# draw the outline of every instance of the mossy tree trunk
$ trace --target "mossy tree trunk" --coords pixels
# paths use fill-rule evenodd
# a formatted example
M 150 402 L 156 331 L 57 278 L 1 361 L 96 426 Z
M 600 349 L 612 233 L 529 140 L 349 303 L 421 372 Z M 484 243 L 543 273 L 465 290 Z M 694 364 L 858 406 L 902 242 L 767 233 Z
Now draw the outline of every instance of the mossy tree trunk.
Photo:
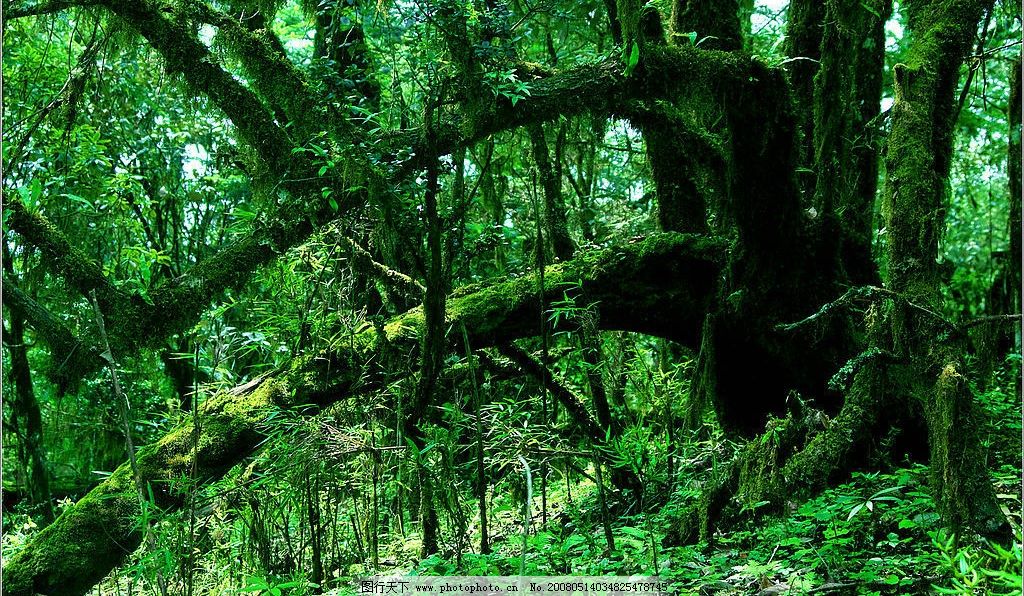
M 793 99 L 799 123 L 800 139 L 800 162 L 803 167 L 799 181 L 803 194 L 808 197 L 812 196 L 816 185 L 813 166 L 814 146 L 814 79 L 819 69 L 821 54 L 821 41 L 824 35 L 825 9 L 826 3 L 821 0 L 792 0 L 788 7 L 786 39 L 786 49 L 790 62 L 787 67 L 793 91 Z
M 9 314 L 9 325 L 5 327 L 3 343 L 7 349 L 15 399 L 10 402 L 11 420 L 18 447 L 18 460 L 26 472 L 25 479 L 27 492 L 33 505 L 37 506 L 47 521 L 53 517 L 53 505 L 51 501 L 49 474 L 43 449 L 43 428 L 41 412 L 35 393 L 29 364 L 24 322 L 15 311 Z
M 892 353 L 910 365 L 903 370 L 910 398 L 920 401 L 925 412 L 931 456 L 931 477 L 936 504 L 946 523 L 955 531 L 974 531 L 987 536 L 1006 538 L 1010 528 L 998 505 L 986 467 L 977 465 L 983 459 L 979 435 L 980 413 L 965 377 L 964 348 L 959 342 L 940 340 L 948 325 L 934 314 L 940 307 L 939 243 L 945 224 L 946 186 L 950 168 L 956 112 L 955 95 L 960 66 L 970 49 L 979 20 L 993 2 L 981 0 L 914 2 L 908 6 L 912 40 L 907 62 L 894 68 L 895 99 L 886 156 L 887 190 L 882 207 L 888 232 L 889 289 L 899 295 L 887 313 Z
M 423 304 L 424 330 L 420 353 L 420 374 L 413 403 L 403 422 L 405 435 L 421 454 L 426 446 L 424 435 L 419 426 L 435 396 L 438 377 L 443 367 L 446 343 L 445 304 L 446 277 L 444 273 L 442 226 L 438 210 L 438 163 L 428 167 L 425 194 L 425 212 L 427 224 L 427 251 L 429 262 L 427 269 L 427 281 Z M 421 553 L 424 558 L 438 551 L 439 523 L 433 492 L 432 476 L 425 461 L 417 453 L 416 460 L 420 498 Z
M 201 427 L 197 442 L 189 420 L 156 443 L 140 449 L 136 457 L 140 475 L 153 489 L 158 506 L 167 509 L 179 508 L 185 502 L 172 480 L 194 473 L 199 480 L 215 479 L 253 452 L 265 435 L 265 419 L 270 410 L 300 404 L 326 405 L 389 381 L 401 373 L 368 363 L 384 361 L 379 350 L 417 350 L 427 328 L 422 309 L 418 308 L 389 320 L 381 336 L 372 328 L 358 333 L 346 350 L 296 359 L 290 368 L 208 399 L 200 409 Z M 545 277 L 544 300 L 562 298 L 566 287 L 580 285 L 580 301 L 600 303 L 602 328 L 662 334 L 692 346 L 698 341 L 701 315 L 709 307 L 725 246 L 719 241 L 667 233 L 628 245 L 579 255 L 575 260 L 548 267 Z M 9 595 L 48 594 L 84 594 L 141 544 L 138 494 L 130 465 L 126 464 L 36 536 L 4 565 L 4 593 Z M 537 334 L 538 291 L 535 279 L 522 278 L 495 285 L 462 290 L 448 297 L 445 322 L 455 328 L 465 325 L 468 343 L 474 350 Z M 462 336 L 444 338 L 446 350 L 465 351 Z
M 857 0 L 830 0 L 825 3 L 825 26 L 819 48 L 820 60 L 818 72 L 814 78 L 813 140 L 815 189 L 812 204 L 818 213 L 818 226 L 822 250 L 834 256 L 833 268 L 842 268 L 852 284 L 878 283 L 877 267 L 872 257 L 873 215 L 877 186 L 879 155 L 872 128 L 879 125 L 873 121 L 880 111 L 884 57 L 884 25 L 891 11 L 891 2 L 876 0 L 871 4 Z
M 707 488 L 700 504 L 683 517 L 678 530 L 680 539 L 710 538 L 716 527 L 735 518 L 741 509 L 732 505 L 736 497 L 749 504 L 765 501 L 779 509 L 788 496 L 808 495 L 863 461 L 873 438 L 893 424 L 911 434 L 922 420 L 926 424 L 934 495 L 944 521 L 956 531 L 968 531 L 1006 540 L 1009 525 L 999 510 L 983 461 L 979 438 L 979 413 L 965 378 L 964 351 L 950 325 L 940 317 L 938 241 L 944 226 L 944 195 L 952 147 L 954 86 L 977 24 L 988 2 L 916 2 L 909 11 L 913 35 L 909 63 L 896 68 L 896 99 L 887 155 L 888 186 L 883 208 L 889 235 L 888 255 L 890 278 L 886 289 L 871 291 L 875 303 L 869 325 L 868 350 L 851 359 L 854 339 L 845 317 L 813 317 L 828 328 L 814 329 L 829 340 L 830 362 L 845 362 L 855 378 L 834 418 L 825 430 L 813 428 L 792 412 L 775 424 L 778 428 L 755 439 L 729 470 Z M 770 359 L 777 353 L 800 353 L 798 349 L 772 351 L 770 341 L 750 342 L 772 320 L 766 317 L 738 318 L 742 310 L 725 308 L 716 313 L 704 335 L 702 387 L 714 393 L 723 425 L 751 432 L 763 427 L 763 421 L 736 420 L 742 401 L 723 406 L 743 385 L 735 380 L 751 373 L 737 360 L 722 362 L 737 345 L 753 346 L 743 354 L 755 362 L 770 362 L 770 370 L 756 370 L 757 390 L 764 397 L 766 380 L 780 379 L 774 369 L 824 372 L 823 368 Z M 757 234 L 745 235 L 743 213 L 736 213 L 739 239 L 729 270 L 740 288 L 721 302 L 741 304 L 752 294 L 761 308 L 788 295 L 784 283 L 766 290 L 757 276 L 771 270 L 771 264 L 744 257 L 744 250 L 760 244 L 777 256 L 783 243 Z M 839 137 L 828 140 L 829 119 L 821 112 L 814 125 L 818 159 L 834 160 L 833 151 L 844 151 Z M 816 257 L 785 260 L 798 277 L 802 263 L 836 263 L 835 245 L 806 243 L 822 252 Z M 819 199 L 834 200 L 841 169 L 818 171 Z M 801 395 L 815 396 L 817 405 L 830 405 L 796 376 L 771 389 L 798 388 Z M 823 87 L 849 88 L 852 80 L 829 82 L 823 73 L 818 79 L 820 100 Z M 818 297 L 829 291 L 828 280 L 818 280 Z M 765 126 L 734 127 L 730 130 L 771 130 Z M 762 314 L 786 313 L 778 306 Z M 782 325 L 775 329 L 799 330 L 799 326 Z M 782 416 L 781 401 L 771 413 Z M 864 201 L 848 190 L 848 200 Z M 791 288 L 789 299 L 801 303 Z M 757 180 L 756 166 L 747 179 Z M 830 14 L 841 7 L 829 3 Z M 814 345 L 806 339 L 796 345 Z

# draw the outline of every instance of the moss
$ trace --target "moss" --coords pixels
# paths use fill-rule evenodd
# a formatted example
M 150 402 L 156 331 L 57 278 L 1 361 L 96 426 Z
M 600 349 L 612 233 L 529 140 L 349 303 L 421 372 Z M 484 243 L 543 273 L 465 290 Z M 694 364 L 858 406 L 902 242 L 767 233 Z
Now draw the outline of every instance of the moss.
M 56 595 L 83 594 L 104 576 L 127 553 L 136 549 L 141 540 L 136 521 L 140 512 L 138 497 L 133 485 L 126 490 L 112 484 L 105 483 L 92 491 L 35 536 L 29 548 L 19 551 L 3 566 L 4 594 L 15 596 L 29 595 L 39 592 Z
M 29 594 L 36 591 L 52 594 L 81 594 L 97 582 L 138 546 L 141 540 L 138 519 L 140 512 L 138 491 L 133 471 L 128 464 L 122 464 L 112 475 L 36 536 L 26 548 L 14 556 L 4 569 L 5 594 Z M 138 449 L 136 459 L 140 477 L 149 485 L 159 507 L 172 507 L 180 504 L 173 485 L 174 480 L 195 471 L 199 478 L 219 476 L 256 445 L 261 437 L 260 428 L 268 408 L 287 405 L 290 396 L 286 383 L 270 378 L 249 394 L 241 395 L 224 392 L 212 398 L 203 405 L 200 416 L 202 422 L 198 445 L 193 444 L 194 428 L 190 420 L 157 442 Z
M 1007 544 L 1011 537 L 1010 527 L 995 498 L 986 467 L 977 465 L 978 461 L 984 461 L 979 434 L 980 411 L 968 386 L 967 379 L 962 375 L 956 362 L 950 361 L 944 364 L 932 389 L 925 396 L 930 448 L 930 470 L 931 484 L 937 507 L 945 522 L 954 532 L 961 532 L 968 528 L 988 538 Z
M 311 401 L 326 406 L 346 396 L 363 383 L 378 348 L 383 347 L 376 329 L 368 326 L 347 336 L 334 351 L 298 359 L 283 375 L 260 382 L 257 386 L 222 392 L 209 399 L 201 408 L 199 441 L 195 442 L 193 421 L 189 420 L 156 443 L 138 450 L 138 468 L 161 507 L 172 508 L 182 505 L 173 481 L 194 471 L 201 480 L 220 476 L 258 445 L 267 409 Z M 601 303 L 603 324 L 667 334 L 692 326 L 696 337 L 727 247 L 721 240 L 675 234 L 662 234 L 624 246 L 580 254 L 579 258 L 548 268 L 546 278 L 547 299 L 560 298 L 569 286 L 581 288 L 583 300 Z M 132 470 L 125 464 L 88 496 L 66 512 L 18 553 L 7 566 L 10 593 L 21 594 L 40 587 L 59 593 L 81 593 L 105 575 L 139 544 L 137 491 Z M 537 333 L 536 277 L 529 276 L 502 283 L 450 300 L 447 316 L 451 323 L 465 322 L 474 345 L 490 345 Z M 416 345 L 423 324 L 421 310 L 415 309 L 396 318 L 383 327 L 387 341 L 406 348 Z M 461 334 L 453 334 L 454 346 L 461 350 Z M 76 554 L 64 557 L 64 549 Z M 653 308 L 666 303 L 670 308 Z
M 742 45 L 741 31 L 739 15 L 740 9 L 738 0 L 720 0 L 714 3 L 701 0 L 678 0 L 673 3 L 671 19 L 671 32 L 679 35 L 674 37 L 681 42 L 689 32 L 696 32 L 699 39 L 710 38 L 701 46 L 708 46 L 717 49 L 732 51 L 740 49 Z

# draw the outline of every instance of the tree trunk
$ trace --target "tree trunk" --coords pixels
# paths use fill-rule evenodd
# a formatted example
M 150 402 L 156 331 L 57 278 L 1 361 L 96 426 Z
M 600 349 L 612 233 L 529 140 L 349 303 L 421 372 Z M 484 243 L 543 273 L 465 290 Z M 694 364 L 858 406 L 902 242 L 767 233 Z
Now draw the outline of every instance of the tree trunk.
M 45 459 L 43 443 L 43 426 L 40 408 L 35 395 L 28 358 L 23 321 L 16 313 L 10 313 L 9 320 L 10 324 L 4 336 L 4 343 L 10 355 L 10 364 L 15 390 L 15 399 L 11 405 L 12 418 L 17 422 L 19 449 L 19 455 L 23 455 L 22 464 L 27 472 L 26 482 L 31 503 L 39 508 L 47 520 L 51 520 L 54 514 L 50 491 L 49 475 Z
M 937 316 L 942 278 L 937 261 L 940 240 L 945 222 L 946 182 L 949 176 L 956 111 L 954 97 L 961 64 L 970 49 L 981 14 L 992 5 L 984 0 L 962 0 L 955 2 L 925 2 L 910 4 L 908 15 L 913 37 L 907 63 L 894 67 L 895 95 L 887 154 L 887 192 L 883 206 L 888 234 L 889 289 L 899 295 L 887 313 L 892 352 L 908 365 L 903 371 L 903 385 L 909 389 L 909 397 L 923 404 L 928 428 L 932 485 L 937 507 L 945 522 L 956 532 L 971 530 L 986 536 L 1003 539 L 1009 538 L 1009 524 L 1001 512 L 986 468 L 977 464 L 984 460 L 978 435 L 980 411 L 965 379 L 962 342 L 938 339 L 949 328 Z
M 275 378 L 255 381 L 207 400 L 200 409 L 202 424 L 197 446 L 192 444 L 194 430 L 189 420 L 156 443 L 140 449 L 137 458 L 143 481 L 152 484 L 159 507 L 180 508 L 182 501 L 170 481 L 194 470 L 196 479 L 215 479 L 254 450 L 262 439 L 263 420 L 269 408 L 312 403 L 324 406 L 390 379 L 376 368 L 364 369 L 382 347 L 411 349 L 420 343 L 425 323 L 420 308 L 394 318 L 383 326 L 383 336 L 370 327 L 356 335 L 347 350 L 316 356 L 301 357 Z M 626 329 L 664 335 L 693 347 L 698 340 L 701 316 L 709 305 L 725 247 L 719 242 L 666 233 L 625 246 L 580 255 L 572 261 L 549 267 L 545 277 L 545 299 L 561 298 L 567 283 L 582 287 L 581 300 L 600 303 L 603 329 Z M 48 594 L 83 594 L 140 545 L 138 498 L 130 467 L 124 463 L 115 473 L 57 519 L 4 565 L 5 594 L 21 596 L 37 592 Z M 520 278 L 492 286 L 459 290 L 447 300 L 447 323 L 466 326 L 468 343 L 475 349 L 536 335 L 537 289 L 534 279 Z M 447 349 L 460 350 L 461 338 Z

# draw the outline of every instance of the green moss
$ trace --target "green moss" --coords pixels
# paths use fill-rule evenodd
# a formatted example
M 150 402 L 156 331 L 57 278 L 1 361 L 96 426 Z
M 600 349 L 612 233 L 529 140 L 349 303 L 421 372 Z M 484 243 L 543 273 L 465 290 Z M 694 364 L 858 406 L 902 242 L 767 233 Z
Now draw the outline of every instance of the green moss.
M 15 596 L 29 595 L 39 592 L 56 595 L 83 594 L 104 576 L 126 553 L 135 549 L 141 541 L 136 521 L 140 513 L 138 497 L 132 485 L 126 491 L 112 484 L 105 483 L 92 491 L 35 536 L 30 547 L 15 554 L 4 566 L 4 594 Z
M 139 497 L 133 470 L 127 463 L 120 466 L 112 475 L 36 536 L 26 548 L 14 556 L 4 569 L 5 594 L 30 594 L 33 590 L 53 594 L 82 594 L 97 582 L 139 545 L 141 538 L 137 521 L 140 514 Z M 290 396 L 286 382 L 269 378 L 248 394 L 240 395 L 225 391 L 207 401 L 201 408 L 199 443 L 193 445 L 195 428 L 191 419 L 155 443 L 141 448 L 136 455 L 139 476 L 149 485 L 159 507 L 172 507 L 181 504 L 172 484 L 176 479 L 194 472 L 201 478 L 219 476 L 255 446 L 261 437 L 260 427 L 269 408 L 287 406 Z

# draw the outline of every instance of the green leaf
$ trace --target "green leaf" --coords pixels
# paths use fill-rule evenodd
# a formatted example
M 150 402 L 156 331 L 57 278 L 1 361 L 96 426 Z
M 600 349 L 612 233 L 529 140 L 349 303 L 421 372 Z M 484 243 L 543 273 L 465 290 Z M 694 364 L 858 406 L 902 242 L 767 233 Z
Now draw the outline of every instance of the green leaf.
M 636 42 L 632 42 L 626 68 L 623 74 L 627 77 L 630 76 L 637 65 L 639 61 L 640 53 L 639 46 Z
M 870 6 L 866 3 L 862 2 L 860 6 L 869 12 L 877 18 L 881 19 L 882 15 L 876 10 Z

